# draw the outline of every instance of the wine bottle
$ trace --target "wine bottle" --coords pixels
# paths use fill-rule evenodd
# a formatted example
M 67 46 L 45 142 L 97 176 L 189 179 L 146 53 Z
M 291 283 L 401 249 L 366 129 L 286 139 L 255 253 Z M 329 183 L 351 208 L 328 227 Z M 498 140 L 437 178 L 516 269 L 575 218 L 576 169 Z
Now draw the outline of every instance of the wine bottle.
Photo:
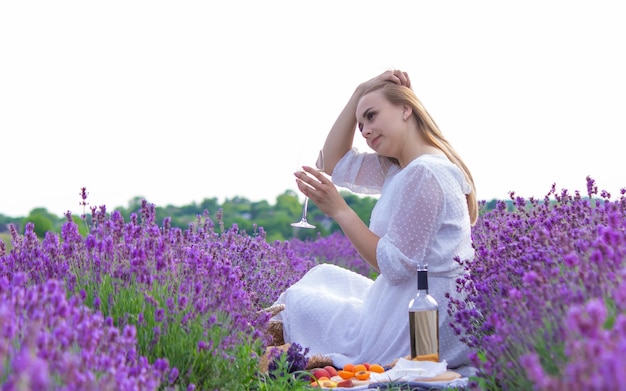
M 409 318 L 410 342 L 412 359 L 421 356 L 428 356 L 439 361 L 439 306 L 437 302 L 428 292 L 428 276 L 427 269 L 418 269 L 417 280 L 417 295 L 410 301 L 408 310 Z

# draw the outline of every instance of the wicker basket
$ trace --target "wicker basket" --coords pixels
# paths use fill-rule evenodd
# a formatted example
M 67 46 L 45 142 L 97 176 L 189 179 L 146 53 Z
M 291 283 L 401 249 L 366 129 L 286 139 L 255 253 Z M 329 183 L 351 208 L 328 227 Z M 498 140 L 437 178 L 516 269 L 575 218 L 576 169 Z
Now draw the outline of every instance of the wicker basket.
M 283 332 L 283 325 L 282 321 L 278 320 L 270 320 L 267 332 L 271 339 L 270 345 L 275 346 L 279 346 L 285 344 Z M 264 309 L 263 311 L 271 314 L 272 318 L 285 309 L 285 304 L 276 304 L 272 306 Z
M 272 349 L 277 348 L 283 351 L 287 351 L 290 345 L 284 341 L 283 324 L 281 320 L 270 320 L 267 332 L 272 340 L 271 344 L 267 346 L 265 354 L 261 358 L 259 367 L 262 372 L 267 372 L 268 368 L 268 358 Z M 321 355 L 314 355 L 309 360 L 306 369 L 309 370 L 313 368 L 318 368 L 323 367 L 326 365 L 332 365 L 332 360 L 328 357 Z M 270 313 L 273 317 L 285 309 L 285 304 L 277 304 L 262 310 L 262 311 Z

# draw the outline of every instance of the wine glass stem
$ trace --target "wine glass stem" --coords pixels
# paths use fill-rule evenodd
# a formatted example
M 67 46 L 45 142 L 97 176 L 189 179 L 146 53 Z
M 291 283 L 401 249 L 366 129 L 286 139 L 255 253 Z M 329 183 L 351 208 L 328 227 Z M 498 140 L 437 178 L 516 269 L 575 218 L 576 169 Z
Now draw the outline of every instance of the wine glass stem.
M 304 201 L 302 217 L 303 218 L 301 219 L 306 221 L 307 216 L 308 202 L 308 197 L 305 196 Z

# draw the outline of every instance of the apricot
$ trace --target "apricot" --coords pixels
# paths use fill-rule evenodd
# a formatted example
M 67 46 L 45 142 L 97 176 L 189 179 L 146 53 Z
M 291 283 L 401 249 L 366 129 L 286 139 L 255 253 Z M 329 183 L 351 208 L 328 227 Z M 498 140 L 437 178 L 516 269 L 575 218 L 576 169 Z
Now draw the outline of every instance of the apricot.
M 345 370 L 340 370 L 339 369 L 338 374 L 342 379 L 351 379 L 353 376 L 354 378 L 354 372 L 349 371 Z
M 370 375 L 370 371 L 364 370 L 362 370 L 357 372 L 353 375 L 358 379 L 361 380 L 365 380 L 369 379 Z
M 355 372 L 354 369 L 354 364 L 350 363 L 344 365 L 343 370 L 350 372 Z
M 358 372 L 363 371 L 367 371 L 367 368 L 362 364 L 356 364 L 358 365 L 354 365 L 354 367 L 352 371 L 356 374 Z
M 320 382 L 321 386 L 325 388 L 335 388 L 337 387 L 337 383 L 333 381 L 329 380 L 325 380 Z
M 371 371 L 369 372 L 381 373 L 385 372 L 385 368 L 378 364 L 371 364 L 369 370 Z

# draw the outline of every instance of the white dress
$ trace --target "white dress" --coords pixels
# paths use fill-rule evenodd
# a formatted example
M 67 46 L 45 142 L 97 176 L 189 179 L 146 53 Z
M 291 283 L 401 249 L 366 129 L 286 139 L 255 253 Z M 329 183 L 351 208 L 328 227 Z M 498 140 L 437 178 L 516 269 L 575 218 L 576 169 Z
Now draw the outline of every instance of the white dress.
M 417 264 L 427 264 L 429 273 L 429 293 L 439 302 L 440 336 L 440 356 L 447 361 L 449 369 L 468 364 L 468 348 L 461 342 L 449 325 L 452 320 L 447 311 L 448 301 L 444 294 L 456 295 L 455 279 L 464 272 L 453 258 L 472 259 L 474 253 L 471 243 L 471 228 L 465 194 L 469 193 L 470 188 L 461 171 L 443 155 L 421 155 L 403 169 L 378 155 L 352 149 L 337 164 L 332 174 L 333 183 L 359 193 L 381 195 L 372 212 L 369 228 L 380 237 L 376 252 L 380 273 L 375 281 L 335 265 L 323 264 L 314 267 L 297 282 L 280 295 L 276 303 L 285 303 L 285 309 L 275 317 L 282 320 L 285 341 L 310 348 L 309 356 L 320 354 L 332 358 L 334 366 L 342 367 L 347 363 L 374 362 L 385 365 L 410 354 L 408 322 L 408 304 L 417 292 Z

